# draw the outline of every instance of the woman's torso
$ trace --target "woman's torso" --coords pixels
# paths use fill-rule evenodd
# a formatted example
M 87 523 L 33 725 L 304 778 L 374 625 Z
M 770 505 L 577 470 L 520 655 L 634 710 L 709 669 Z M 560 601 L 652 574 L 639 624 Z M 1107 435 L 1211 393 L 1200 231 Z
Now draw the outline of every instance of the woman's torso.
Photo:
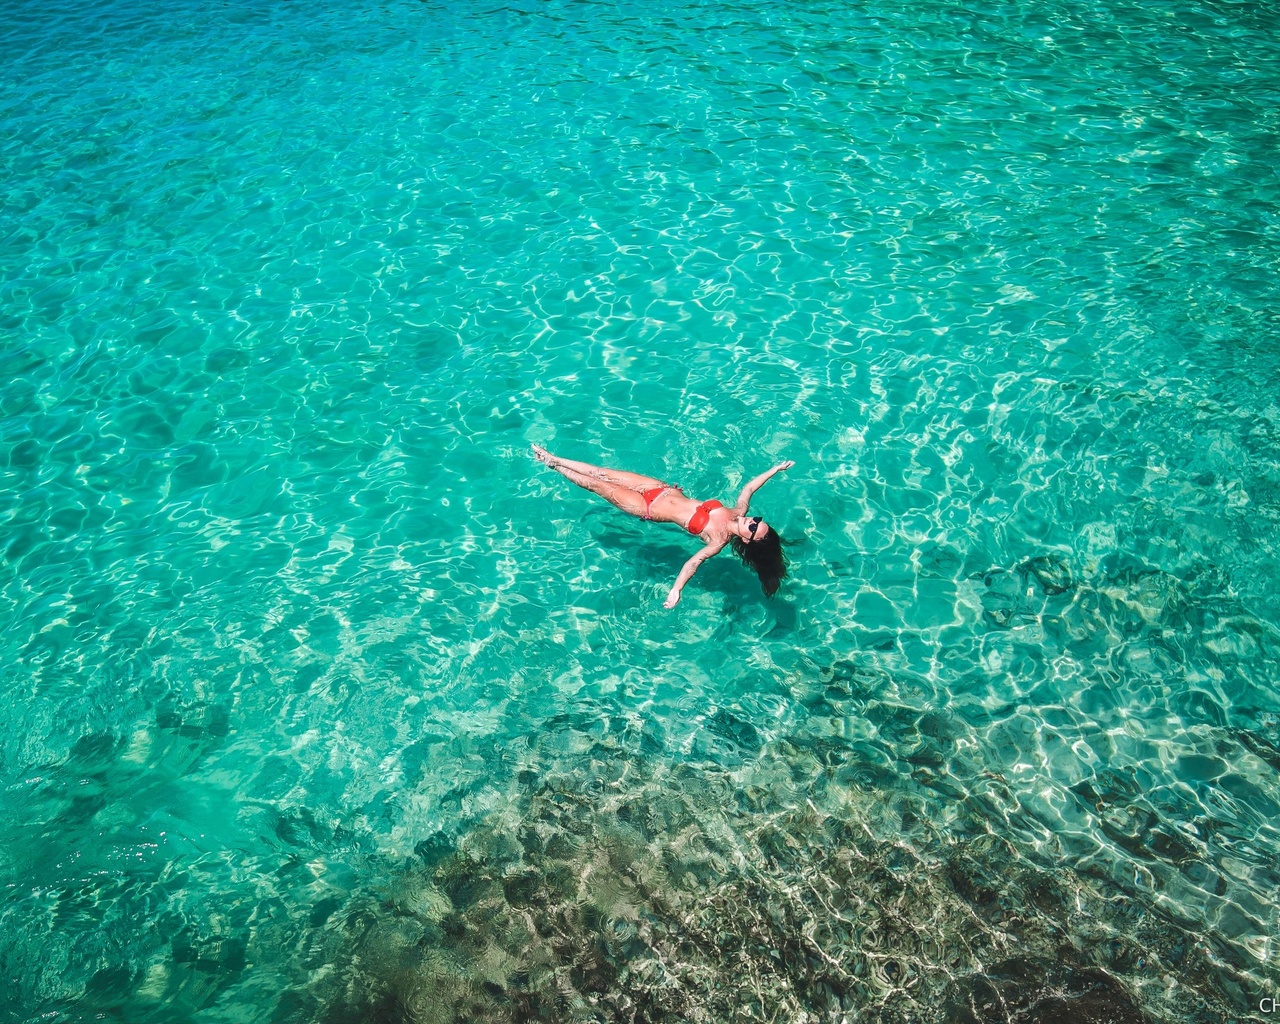
M 688 530 L 692 520 L 697 517 L 700 506 L 710 504 L 714 506 L 706 509 L 705 523 L 700 530 L 692 531 L 705 538 L 710 534 L 727 534 L 727 523 L 732 513 L 720 506 L 718 501 L 705 502 L 685 495 L 673 487 L 669 487 L 654 499 L 650 507 L 650 518 L 655 521 L 674 523 Z

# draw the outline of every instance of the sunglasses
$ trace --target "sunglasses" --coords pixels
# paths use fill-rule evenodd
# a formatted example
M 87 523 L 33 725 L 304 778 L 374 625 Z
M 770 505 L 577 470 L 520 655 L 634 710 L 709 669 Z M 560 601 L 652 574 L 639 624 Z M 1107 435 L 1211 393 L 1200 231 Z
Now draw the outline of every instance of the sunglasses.
M 754 538 L 758 528 L 762 520 L 762 516 L 755 516 L 750 522 L 748 526 L 748 533 Z

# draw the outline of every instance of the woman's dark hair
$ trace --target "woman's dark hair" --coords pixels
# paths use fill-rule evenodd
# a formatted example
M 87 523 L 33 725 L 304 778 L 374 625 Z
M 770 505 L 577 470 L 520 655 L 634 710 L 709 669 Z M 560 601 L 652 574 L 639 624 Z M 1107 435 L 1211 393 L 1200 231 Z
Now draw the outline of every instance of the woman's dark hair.
M 745 543 L 738 536 L 731 536 L 730 541 L 733 550 L 747 566 L 755 570 L 760 579 L 765 595 L 770 597 L 778 590 L 781 579 L 787 575 L 786 563 L 782 551 L 781 539 L 775 530 L 771 530 L 764 538 Z

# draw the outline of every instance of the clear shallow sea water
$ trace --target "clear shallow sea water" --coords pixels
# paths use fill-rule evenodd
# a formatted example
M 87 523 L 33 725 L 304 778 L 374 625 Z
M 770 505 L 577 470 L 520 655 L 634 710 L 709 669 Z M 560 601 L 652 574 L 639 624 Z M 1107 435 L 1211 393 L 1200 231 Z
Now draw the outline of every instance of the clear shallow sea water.
M 107 3 L 0 7 L 0 584 L 0 1019 L 240 1022 L 521 1020 L 1200 1021 L 1263 1019 L 1258 1000 L 1280 995 L 1280 555 L 1280 179 L 1280 12 L 1274 4 L 387 3 L 371 6 Z M 722 500 L 774 460 L 797 460 L 755 502 L 787 540 L 792 574 L 773 601 L 727 556 L 705 565 L 673 613 L 660 603 L 693 540 L 625 517 L 529 460 L 530 441 L 563 455 L 653 474 Z

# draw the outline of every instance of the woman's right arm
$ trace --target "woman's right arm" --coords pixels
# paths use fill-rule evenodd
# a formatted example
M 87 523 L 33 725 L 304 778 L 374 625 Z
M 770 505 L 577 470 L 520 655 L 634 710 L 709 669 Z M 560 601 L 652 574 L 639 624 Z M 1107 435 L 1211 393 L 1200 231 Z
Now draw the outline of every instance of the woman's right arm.
M 742 490 L 737 500 L 735 511 L 740 515 L 744 515 L 748 510 L 751 498 L 758 489 L 778 472 L 792 468 L 795 463 L 791 459 L 780 463 L 749 481 Z

